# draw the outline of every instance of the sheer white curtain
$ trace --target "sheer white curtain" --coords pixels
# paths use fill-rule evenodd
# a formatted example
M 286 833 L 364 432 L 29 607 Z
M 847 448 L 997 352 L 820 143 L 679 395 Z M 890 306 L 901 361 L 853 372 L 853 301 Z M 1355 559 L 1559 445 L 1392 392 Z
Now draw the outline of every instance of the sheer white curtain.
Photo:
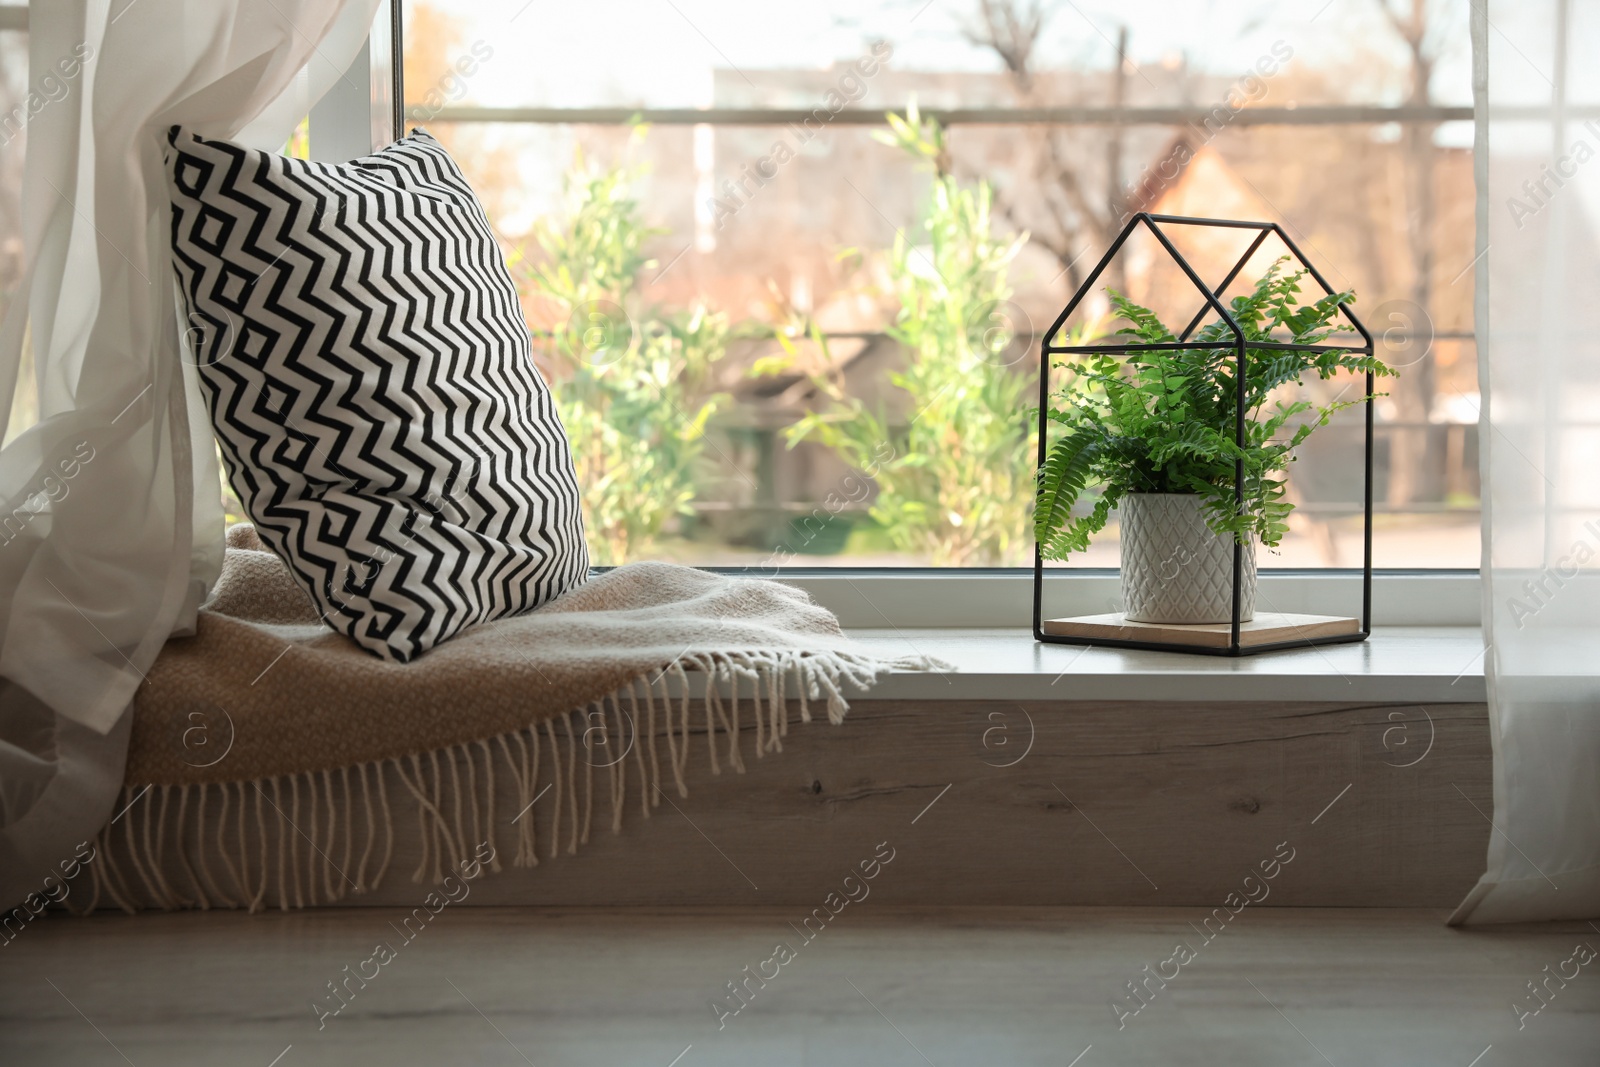
M 313 103 L 345 70 L 366 36 L 377 0 L 47 0 L 30 6 L 30 82 L 44 102 L 29 118 L 23 200 L 28 271 L 0 333 L 0 427 L 12 425 L 13 398 L 20 393 L 37 412 L 37 421 L 0 447 L 0 903 L 14 904 L 104 822 L 121 779 L 130 700 L 165 638 L 187 627 L 219 568 L 222 550 L 219 492 L 210 431 L 184 358 L 171 278 L 161 136 L 173 124 L 263 147 L 280 147 Z
M 1476 923 L 1600 917 L 1600 64 L 1600 6 L 1586 0 L 1476 0 L 1472 7 L 1478 128 L 1478 311 L 1486 515 L 1483 565 L 1495 779 L 1494 813 L 1487 872 L 1452 920 Z

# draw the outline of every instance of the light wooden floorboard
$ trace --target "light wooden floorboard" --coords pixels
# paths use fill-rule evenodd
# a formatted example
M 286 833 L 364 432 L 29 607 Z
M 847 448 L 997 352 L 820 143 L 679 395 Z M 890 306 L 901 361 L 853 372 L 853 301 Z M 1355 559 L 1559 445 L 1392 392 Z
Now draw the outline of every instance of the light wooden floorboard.
M 0 955 L 0 1062 L 10 1067 L 133 1065 L 137 1067 L 482 1064 L 694 1066 L 712 1065 L 1077 1065 L 1507 1067 L 1591 1067 L 1600 1062 L 1600 959 L 1582 968 L 1519 1033 L 1511 1007 L 1546 965 L 1557 968 L 1579 942 L 1600 947 L 1600 930 L 1582 923 L 1481 931 L 1449 930 L 1440 912 L 1246 907 L 1208 944 L 1194 931 L 1205 911 L 1167 908 L 895 909 L 870 897 L 844 909 L 808 944 L 792 930 L 796 910 L 570 910 L 446 907 L 407 945 L 389 927 L 402 912 L 373 909 L 258 915 L 227 913 L 50 918 L 30 925 Z M 344 966 L 360 962 L 381 938 L 400 945 L 397 955 L 320 1033 L 311 1003 Z M 1109 1005 L 1145 965 L 1163 961 L 1182 938 L 1198 953 L 1121 1031 Z M 783 940 L 797 955 L 720 1030 L 709 1004 Z

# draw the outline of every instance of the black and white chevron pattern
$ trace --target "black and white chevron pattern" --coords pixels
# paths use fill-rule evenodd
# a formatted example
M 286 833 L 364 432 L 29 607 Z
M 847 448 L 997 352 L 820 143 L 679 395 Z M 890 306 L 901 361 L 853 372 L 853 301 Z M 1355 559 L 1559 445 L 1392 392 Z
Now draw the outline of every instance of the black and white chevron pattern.
M 515 290 L 483 210 L 445 148 L 421 130 L 378 153 L 343 165 L 308 162 L 173 131 L 167 155 L 175 268 L 187 302 L 190 343 L 234 489 L 265 542 L 284 559 L 334 627 L 382 658 L 405 662 L 471 625 L 533 609 L 584 580 L 589 566 L 570 447 L 548 390 L 531 361 L 529 339 Z

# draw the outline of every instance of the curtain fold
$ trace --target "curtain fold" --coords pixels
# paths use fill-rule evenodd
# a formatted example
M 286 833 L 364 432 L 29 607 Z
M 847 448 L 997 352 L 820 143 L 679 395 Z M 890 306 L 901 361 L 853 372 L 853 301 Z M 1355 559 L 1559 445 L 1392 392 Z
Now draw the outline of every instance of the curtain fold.
M 367 35 L 377 0 L 50 0 L 30 8 L 30 86 L 51 78 L 48 102 L 28 119 L 23 214 L 28 271 L 0 331 L 0 426 L 16 427 L 14 400 L 20 396 L 37 415 L 0 448 L 0 795 L 0 904 L 18 900 L 104 821 L 121 778 L 129 702 L 168 635 L 188 629 L 220 567 L 223 545 L 217 470 L 210 429 L 196 396 L 174 295 L 160 137 L 171 124 L 265 148 L 280 147 L 313 103 L 346 69 Z
M 1477 125 L 1478 244 L 1476 331 L 1479 340 L 1484 527 L 1483 585 L 1494 766 L 1494 813 L 1486 873 L 1452 918 L 1456 924 L 1600 917 L 1600 336 L 1595 309 L 1600 287 L 1600 71 L 1591 60 L 1600 48 L 1600 9 L 1570 0 L 1478 0 L 1471 7 Z

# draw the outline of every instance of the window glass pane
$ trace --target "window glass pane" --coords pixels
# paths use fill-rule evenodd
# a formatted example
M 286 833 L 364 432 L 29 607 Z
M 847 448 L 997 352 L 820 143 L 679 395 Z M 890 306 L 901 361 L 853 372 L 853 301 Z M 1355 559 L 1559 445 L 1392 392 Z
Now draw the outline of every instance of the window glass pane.
M 1204 5 L 1156 0 L 1097 4 L 852 0 L 778 9 L 722 2 L 636 3 L 602 0 L 576 7 L 407 0 L 405 86 L 410 114 L 449 146 L 483 197 L 518 278 L 540 365 L 553 386 L 579 455 L 597 561 L 653 557 L 731 566 L 1020 565 L 1031 561 L 1032 420 L 1040 337 L 1132 210 L 1279 221 L 1336 288 L 1351 288 L 1385 359 L 1402 370 L 1377 403 L 1375 565 L 1477 567 L 1477 386 L 1472 328 L 1473 190 L 1466 2 L 1383 4 Z M 1289 481 L 1297 512 L 1266 567 L 1360 565 L 1360 409 L 1340 413 L 1302 447 Z M 1147 302 L 1174 290 L 1155 255 L 1132 254 L 1104 280 Z M 882 113 L 915 101 L 925 111 L 958 111 L 942 129 L 892 130 Z M 1116 565 L 1116 520 L 1073 565 Z M 1219 279 L 1232 261 L 1196 250 L 1205 276 Z

